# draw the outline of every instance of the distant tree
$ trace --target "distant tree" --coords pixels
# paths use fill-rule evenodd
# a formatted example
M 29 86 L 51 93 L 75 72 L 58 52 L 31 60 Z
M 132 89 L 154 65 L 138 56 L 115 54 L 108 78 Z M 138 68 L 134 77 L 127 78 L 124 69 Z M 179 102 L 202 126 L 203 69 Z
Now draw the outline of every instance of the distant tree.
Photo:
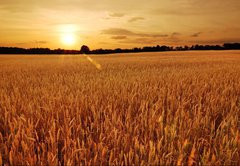
M 139 48 L 135 47 L 134 49 L 133 47 L 133 52 L 140 52 L 141 50 L 141 48 Z
M 90 50 L 88 46 L 84 45 L 83 45 L 80 50 L 80 53 L 83 54 L 89 54 L 90 52 Z
M 121 53 L 122 51 L 122 49 L 120 48 L 116 48 L 113 52 L 117 53 Z
M 181 51 L 185 49 L 181 46 L 180 46 L 176 47 L 177 52 L 178 51 Z
M 184 50 L 189 50 L 189 48 L 186 44 L 184 47 Z

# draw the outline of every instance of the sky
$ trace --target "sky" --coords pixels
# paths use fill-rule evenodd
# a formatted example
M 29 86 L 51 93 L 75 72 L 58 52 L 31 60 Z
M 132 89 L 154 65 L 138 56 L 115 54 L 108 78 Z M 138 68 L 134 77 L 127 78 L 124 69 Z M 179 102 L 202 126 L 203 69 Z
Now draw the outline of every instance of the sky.
M 0 0 L 0 46 L 13 46 L 26 48 L 35 47 L 41 47 L 55 49 L 59 48 L 70 49 L 79 49 L 83 45 L 88 45 L 90 49 L 105 48 L 113 49 L 114 48 L 128 48 L 159 45 L 177 46 L 182 45 L 205 44 L 222 44 L 226 42 L 240 42 L 240 0 L 138 0 L 39 0 Z

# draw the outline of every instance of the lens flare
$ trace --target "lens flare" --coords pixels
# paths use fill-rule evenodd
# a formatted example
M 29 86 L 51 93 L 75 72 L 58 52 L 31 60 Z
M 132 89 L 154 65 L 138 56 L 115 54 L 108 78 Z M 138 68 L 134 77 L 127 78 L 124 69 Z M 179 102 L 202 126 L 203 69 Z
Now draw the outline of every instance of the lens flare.
M 98 62 L 94 60 L 89 56 L 85 54 L 84 55 L 89 61 L 91 63 L 99 70 L 102 70 L 102 67 Z

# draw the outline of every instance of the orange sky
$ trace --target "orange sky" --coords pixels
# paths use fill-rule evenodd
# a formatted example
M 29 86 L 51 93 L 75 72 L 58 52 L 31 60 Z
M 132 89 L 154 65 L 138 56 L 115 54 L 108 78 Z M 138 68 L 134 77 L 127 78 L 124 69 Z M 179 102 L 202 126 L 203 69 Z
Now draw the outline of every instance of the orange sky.
M 180 45 L 203 44 L 221 44 L 225 42 L 240 42 L 240 0 L 152 0 L 148 1 L 144 0 L 119 0 L 117 1 L 111 0 L 51 0 L 0 0 L 0 46 L 13 46 L 29 48 L 30 47 L 46 47 L 53 48 L 78 49 L 84 44 L 88 45 L 91 49 L 101 48 L 127 48 L 158 45 L 169 45 L 173 46 Z

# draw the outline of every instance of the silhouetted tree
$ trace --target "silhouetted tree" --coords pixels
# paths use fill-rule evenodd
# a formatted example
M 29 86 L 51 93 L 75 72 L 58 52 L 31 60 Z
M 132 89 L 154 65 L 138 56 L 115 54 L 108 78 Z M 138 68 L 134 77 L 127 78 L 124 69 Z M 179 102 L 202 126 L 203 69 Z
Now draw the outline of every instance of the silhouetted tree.
M 80 50 L 80 53 L 83 54 L 89 54 L 90 52 L 90 50 L 88 46 L 84 45 L 83 45 Z
M 117 48 L 113 51 L 116 53 L 122 53 L 122 49 L 121 48 Z
M 189 47 L 185 45 L 184 48 L 184 50 L 189 50 Z
M 175 48 L 177 49 L 175 50 L 179 51 L 183 51 L 185 49 L 181 46 L 179 46 Z
M 139 48 L 135 47 L 134 49 L 133 47 L 133 52 L 140 52 L 141 50 L 141 48 Z

